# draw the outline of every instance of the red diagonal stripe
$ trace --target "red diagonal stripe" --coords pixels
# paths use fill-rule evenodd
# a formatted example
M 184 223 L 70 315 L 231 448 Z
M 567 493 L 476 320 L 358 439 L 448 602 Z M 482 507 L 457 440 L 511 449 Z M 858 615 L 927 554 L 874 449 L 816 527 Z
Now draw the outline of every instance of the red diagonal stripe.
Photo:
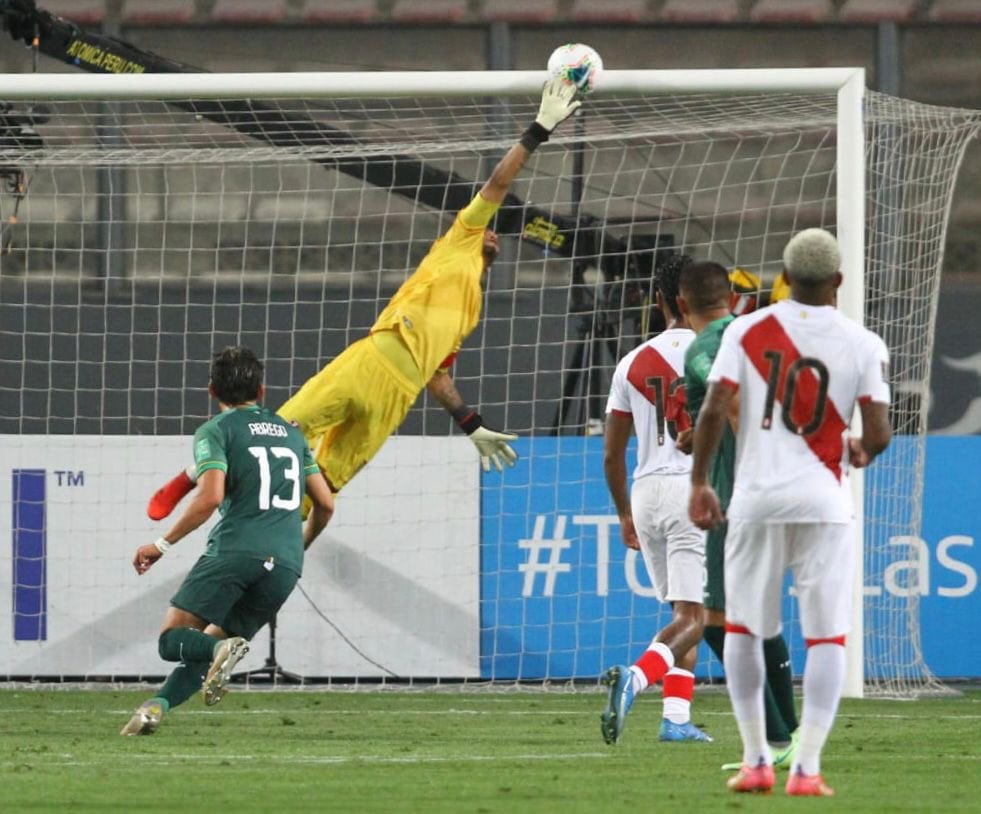
M 769 377 L 771 362 L 764 354 L 768 351 L 776 351 L 782 354 L 783 358 L 776 390 L 776 402 L 783 405 L 787 372 L 795 361 L 801 358 L 801 354 L 776 318 L 771 315 L 760 321 L 747 331 L 742 341 L 742 345 L 754 367 L 765 381 Z M 827 399 L 822 421 L 814 432 L 801 436 L 815 455 L 833 473 L 837 480 L 841 480 L 841 462 L 843 451 L 843 434 L 848 425 L 840 416 L 831 398 Z M 791 417 L 797 426 L 805 426 L 813 415 L 820 384 L 819 379 L 810 368 L 803 367 L 798 375 L 793 402 L 790 407 Z M 780 420 L 775 407 L 773 421 Z
M 653 397 L 646 380 L 650 377 L 660 377 L 664 379 L 666 386 L 679 375 L 659 352 L 650 346 L 646 346 L 637 353 L 628 370 L 627 378 L 630 384 L 653 404 Z
M 660 377 L 663 381 L 665 403 L 661 407 L 665 421 L 674 421 L 679 432 L 691 426 L 690 418 L 684 408 L 686 398 L 683 384 L 676 388 L 673 395 L 670 391 L 671 383 L 680 376 L 661 353 L 647 345 L 634 357 L 627 374 L 628 382 L 652 404 L 656 404 L 653 390 L 648 384 L 648 378 Z M 663 437 L 658 433 L 658 442 L 663 443 Z

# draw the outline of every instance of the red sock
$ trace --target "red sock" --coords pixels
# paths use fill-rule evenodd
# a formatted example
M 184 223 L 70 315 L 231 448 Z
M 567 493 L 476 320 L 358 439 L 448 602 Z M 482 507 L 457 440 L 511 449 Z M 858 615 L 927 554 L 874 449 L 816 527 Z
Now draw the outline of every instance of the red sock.
M 663 702 L 664 718 L 676 724 L 684 724 L 690 720 L 690 711 L 694 688 L 694 674 L 686 670 L 674 667 L 663 677 Z
M 162 487 L 152 496 L 147 508 L 147 513 L 151 520 L 158 521 L 168 516 L 176 507 L 183 497 L 195 488 L 196 483 L 183 471 Z
M 681 699 L 688 702 L 692 701 L 694 686 L 694 676 L 690 671 L 673 668 L 664 676 L 663 687 L 663 694 L 665 698 L 672 697 Z
M 649 686 L 660 680 L 674 666 L 674 657 L 669 648 L 661 642 L 655 642 L 634 664 L 645 676 Z

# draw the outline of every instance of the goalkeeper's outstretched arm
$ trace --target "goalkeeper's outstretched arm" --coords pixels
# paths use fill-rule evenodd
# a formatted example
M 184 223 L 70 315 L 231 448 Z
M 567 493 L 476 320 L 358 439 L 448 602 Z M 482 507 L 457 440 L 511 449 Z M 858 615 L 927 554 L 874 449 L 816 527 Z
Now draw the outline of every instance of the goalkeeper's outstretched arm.
M 512 147 L 498 163 L 480 191 L 481 197 L 493 204 L 499 204 L 503 202 L 513 182 L 531 154 L 540 144 L 548 140 L 553 130 L 580 107 L 581 103 L 576 97 L 576 87 L 557 77 L 548 81 L 543 88 L 540 110 L 535 120 L 524 132 L 519 142 Z
M 498 471 L 503 471 L 503 463 L 512 467 L 519 456 L 508 443 L 517 439 L 516 435 L 500 432 L 485 426 L 479 413 L 464 402 L 458 391 L 452 378 L 446 370 L 438 370 L 427 384 L 426 389 L 451 415 L 477 448 L 484 471 L 490 471 L 491 462 Z

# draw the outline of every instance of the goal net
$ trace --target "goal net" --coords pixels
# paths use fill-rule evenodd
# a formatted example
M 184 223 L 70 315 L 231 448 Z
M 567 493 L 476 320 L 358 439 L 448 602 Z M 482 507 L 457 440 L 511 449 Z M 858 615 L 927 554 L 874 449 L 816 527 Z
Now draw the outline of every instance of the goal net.
M 398 433 L 340 496 L 335 520 L 309 554 L 301 585 L 280 614 L 274 651 L 262 632 L 245 667 L 261 671 L 274 662 L 311 680 L 593 681 L 607 664 L 633 660 L 670 615 L 655 599 L 640 559 L 622 546 L 603 476 L 600 425 L 615 361 L 659 327 L 651 306 L 653 273 L 672 251 L 721 262 L 760 283 L 747 297 L 765 304 L 786 240 L 799 229 L 818 226 L 839 232 L 851 272 L 849 301 L 892 350 L 894 444 L 865 476 L 864 677 L 866 691 L 905 696 L 939 688 L 922 656 L 916 590 L 896 589 L 895 569 L 919 556 L 926 402 L 944 235 L 958 164 L 981 116 L 866 93 L 864 126 L 855 106 L 843 119 L 835 84 L 818 71 L 767 88 L 781 72 L 610 73 L 601 89 L 528 162 L 498 218 L 503 252 L 489 273 L 481 321 L 454 365 L 457 387 L 491 424 L 518 433 L 519 464 L 503 474 L 481 474 L 474 450 L 443 412 L 421 398 Z M 5 80 L 0 127 L 2 246 L 0 261 L 0 523 L 14 542 L 0 554 L 0 579 L 13 593 L 12 612 L 0 613 L 0 653 L 9 678 L 157 677 L 169 669 L 156 656 L 157 625 L 171 595 L 203 547 L 203 531 L 185 540 L 143 578 L 129 565 L 134 548 L 163 532 L 144 515 L 147 496 L 191 459 L 190 435 L 213 411 L 206 390 L 210 354 L 226 344 L 248 344 L 266 361 L 267 405 L 277 407 L 309 377 L 370 328 L 375 316 L 536 113 L 540 75 L 502 74 L 336 77 L 258 76 L 239 95 L 218 76 L 72 77 L 71 89 L 24 76 Z M 793 627 L 794 598 L 787 595 L 788 630 L 799 669 L 803 647 Z M 696 674 L 717 679 L 722 669 L 705 652 Z

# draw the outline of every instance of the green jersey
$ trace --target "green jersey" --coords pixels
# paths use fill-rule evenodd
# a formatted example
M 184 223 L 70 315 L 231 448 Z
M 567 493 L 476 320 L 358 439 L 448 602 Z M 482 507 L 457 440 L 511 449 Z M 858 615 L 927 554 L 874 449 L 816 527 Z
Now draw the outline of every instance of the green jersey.
M 707 393 L 709 373 L 719 349 L 725 329 L 736 318 L 732 315 L 728 315 L 709 324 L 694 340 L 685 353 L 685 374 L 686 406 L 694 425 Z M 710 469 L 710 481 L 719 498 L 723 511 L 727 509 L 733 489 L 735 462 L 735 436 L 727 421 L 721 442 Z
M 225 496 L 220 508 L 221 518 L 210 532 L 205 556 L 237 555 L 271 561 L 301 574 L 303 558 L 302 527 L 300 508 L 305 491 L 305 477 L 319 471 L 302 433 L 271 411 L 258 405 L 228 409 L 213 417 L 198 429 L 194 437 L 194 454 L 198 478 L 208 469 L 218 469 L 226 473 Z

